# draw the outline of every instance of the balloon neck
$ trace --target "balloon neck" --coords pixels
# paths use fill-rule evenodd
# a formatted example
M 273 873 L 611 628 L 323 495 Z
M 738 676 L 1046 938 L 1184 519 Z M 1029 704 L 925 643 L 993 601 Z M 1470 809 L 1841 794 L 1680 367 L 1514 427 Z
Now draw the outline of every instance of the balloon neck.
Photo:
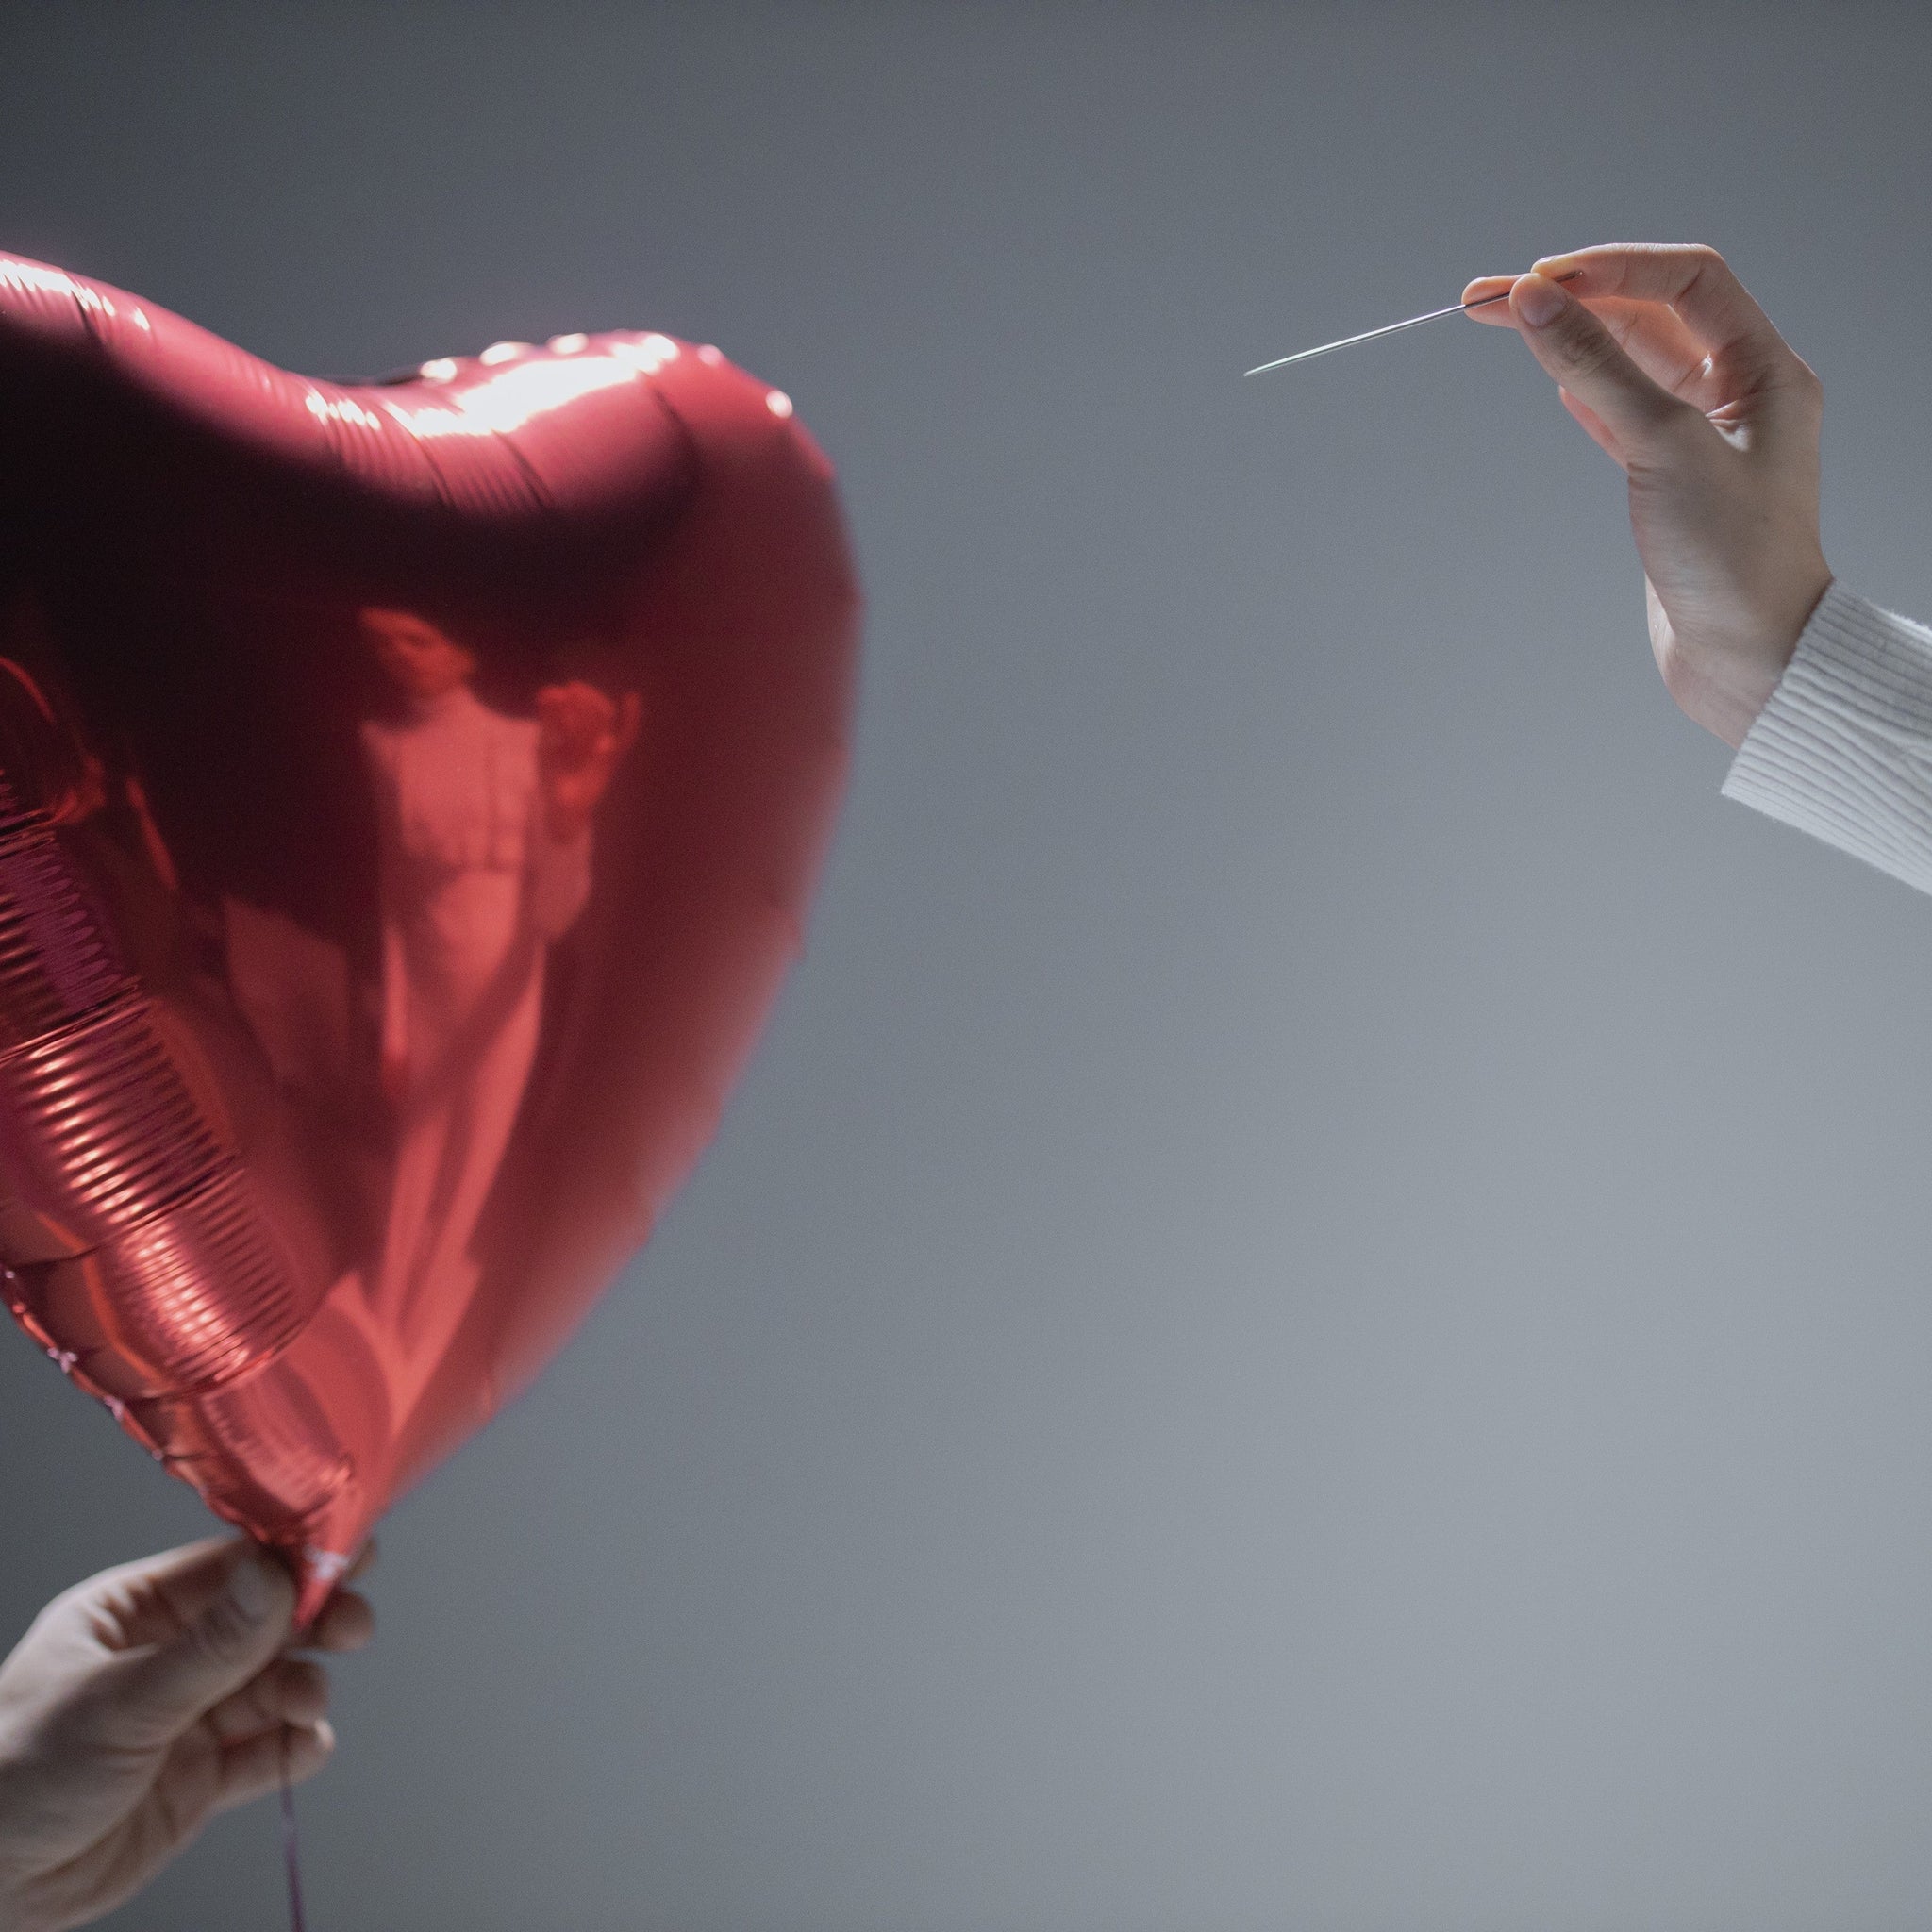
M 298 1593 L 294 1620 L 297 1632 L 307 1632 L 324 1608 L 350 1564 L 348 1556 L 306 1544 L 299 1553 L 289 1553 L 295 1571 Z

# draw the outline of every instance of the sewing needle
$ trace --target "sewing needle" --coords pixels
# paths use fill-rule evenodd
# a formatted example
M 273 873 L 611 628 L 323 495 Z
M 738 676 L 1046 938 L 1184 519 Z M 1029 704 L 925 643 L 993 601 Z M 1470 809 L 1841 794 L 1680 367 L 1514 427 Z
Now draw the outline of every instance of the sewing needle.
M 1441 318 L 1507 299 L 1509 291 L 1506 291 L 1470 303 L 1459 303 L 1285 357 L 1243 372 L 1247 376 L 1271 371 L 1363 342 L 1406 330 Z M 1577 278 L 1583 272 L 1575 271 L 1554 279 L 1563 282 Z

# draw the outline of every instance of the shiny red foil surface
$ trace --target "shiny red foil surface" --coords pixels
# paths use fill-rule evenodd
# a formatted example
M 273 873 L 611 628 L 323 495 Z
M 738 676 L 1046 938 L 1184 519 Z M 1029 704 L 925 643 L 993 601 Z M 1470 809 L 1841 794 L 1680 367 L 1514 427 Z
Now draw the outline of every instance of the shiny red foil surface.
M 224 1517 L 290 1555 L 311 1616 L 390 1500 L 525 1387 L 639 1245 L 708 1140 L 802 933 L 844 778 L 858 599 L 829 468 L 783 397 L 708 349 L 638 331 L 504 345 L 365 385 L 290 375 L 142 299 L 31 261 L 0 260 L 0 1259 L 13 1313 L 71 1377 Z

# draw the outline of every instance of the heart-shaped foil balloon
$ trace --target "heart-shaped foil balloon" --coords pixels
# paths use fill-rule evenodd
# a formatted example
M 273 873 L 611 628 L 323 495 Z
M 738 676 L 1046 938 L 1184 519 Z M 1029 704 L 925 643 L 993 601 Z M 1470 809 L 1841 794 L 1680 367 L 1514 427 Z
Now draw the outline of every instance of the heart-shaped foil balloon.
M 842 785 L 858 603 L 828 467 L 780 395 L 706 349 L 635 331 L 496 347 L 366 385 L 285 375 L 147 302 L 39 264 L 0 257 L 0 1260 L 14 1314 L 72 1377 L 225 1518 L 291 1555 L 310 1617 L 387 1503 L 528 1382 L 641 1241 L 705 1144 L 792 955 Z

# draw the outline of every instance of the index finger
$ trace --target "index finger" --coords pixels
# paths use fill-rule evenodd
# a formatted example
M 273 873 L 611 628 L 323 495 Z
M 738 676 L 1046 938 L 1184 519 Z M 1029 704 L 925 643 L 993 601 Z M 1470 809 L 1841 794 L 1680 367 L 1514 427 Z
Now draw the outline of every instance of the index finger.
M 132 1649 L 168 1641 L 182 1634 L 220 1593 L 232 1568 L 249 1547 L 245 1538 L 215 1537 L 110 1568 L 73 1588 L 58 1601 L 85 1605 L 93 1633 L 108 1649 Z
M 1545 258 L 1535 264 L 1535 272 L 1547 277 L 1574 273 L 1570 291 L 1583 301 L 1617 297 L 1668 304 L 1712 356 L 1746 380 L 1771 385 L 1806 368 L 1717 250 L 1699 244 L 1615 244 Z
M 1507 298 L 1518 276 L 1508 275 L 1476 277 L 1465 286 L 1459 301 L 1472 320 L 1513 329 L 1517 326 Z

